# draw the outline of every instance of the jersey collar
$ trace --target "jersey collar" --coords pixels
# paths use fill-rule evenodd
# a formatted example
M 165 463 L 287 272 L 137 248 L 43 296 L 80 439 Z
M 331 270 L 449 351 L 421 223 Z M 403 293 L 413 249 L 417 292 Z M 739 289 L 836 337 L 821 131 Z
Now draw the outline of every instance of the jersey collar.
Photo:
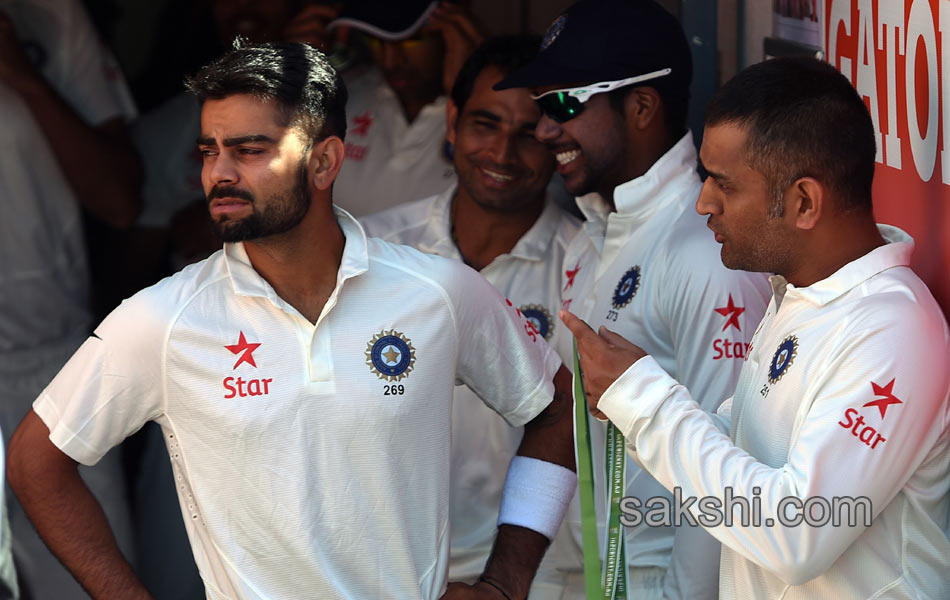
M 603 253 L 607 238 L 626 240 L 633 230 L 645 223 L 657 213 L 671 205 L 683 202 L 694 203 L 702 186 L 696 168 L 698 160 L 691 132 L 688 132 L 641 176 L 621 184 L 614 189 L 614 202 L 616 210 L 612 211 L 607 201 L 599 194 L 595 192 L 577 198 L 577 204 L 585 218 L 584 229 L 599 253 Z
M 798 297 L 820 306 L 828 304 L 857 287 L 875 275 L 893 267 L 909 266 L 914 247 L 914 241 L 909 235 L 897 227 L 879 224 L 877 228 L 887 243 L 842 267 L 832 275 L 807 287 L 797 288 L 779 275 L 773 275 L 770 279 L 778 303 L 783 297 Z
M 263 279 L 253 267 L 247 255 L 243 242 L 224 244 L 224 256 L 234 291 L 237 295 L 265 297 L 277 306 L 285 306 L 284 302 L 267 281 Z M 366 235 L 359 223 L 347 212 L 334 204 L 334 213 L 345 237 L 345 243 L 337 278 L 337 290 L 346 279 L 360 275 L 368 270 L 368 255 Z
M 561 212 L 551 196 L 546 192 L 545 203 L 541 213 L 536 221 L 518 241 L 509 253 L 504 256 L 527 260 L 545 260 L 558 228 Z M 461 256 L 451 237 L 451 208 L 457 189 L 457 183 L 437 197 L 431 206 L 428 214 L 425 239 L 420 244 L 421 251 L 437 254 L 441 256 L 461 260 Z

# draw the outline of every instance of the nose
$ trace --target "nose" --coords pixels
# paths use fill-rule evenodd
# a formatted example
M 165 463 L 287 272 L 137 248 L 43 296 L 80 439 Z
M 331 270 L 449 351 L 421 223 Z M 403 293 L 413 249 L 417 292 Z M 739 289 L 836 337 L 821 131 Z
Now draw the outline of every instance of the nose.
M 380 47 L 378 59 L 381 67 L 385 70 L 391 69 L 397 66 L 402 65 L 405 61 L 405 55 L 400 44 L 391 42 L 383 42 Z
M 561 125 L 545 114 L 543 112 L 535 128 L 535 136 L 537 140 L 543 143 L 552 142 L 561 136 L 562 130 Z
M 722 208 L 712 177 L 707 177 L 702 187 L 700 195 L 696 202 L 696 211 L 701 215 L 706 215 L 721 214 Z
M 515 153 L 515 145 L 516 141 L 512 135 L 502 134 L 497 134 L 492 140 L 489 150 L 489 155 L 494 162 L 499 165 L 505 165 L 509 163 L 514 159 Z
M 205 157 L 203 165 L 203 178 L 206 183 L 206 193 L 214 186 L 220 184 L 227 184 L 229 185 L 237 183 L 239 179 L 239 175 L 234 163 L 227 152 L 222 152 L 214 156 Z

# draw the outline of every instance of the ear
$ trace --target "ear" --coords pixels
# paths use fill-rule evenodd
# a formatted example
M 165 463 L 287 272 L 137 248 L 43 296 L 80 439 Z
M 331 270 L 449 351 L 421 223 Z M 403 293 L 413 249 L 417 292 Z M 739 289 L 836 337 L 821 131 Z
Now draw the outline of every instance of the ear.
M 786 206 L 786 215 L 791 217 L 793 223 L 796 228 L 806 230 L 814 229 L 819 222 L 825 209 L 824 202 L 827 198 L 826 189 L 820 182 L 811 177 L 800 177 L 788 189 L 785 196 Z
M 652 123 L 657 120 L 662 106 L 662 100 L 654 87 L 634 87 L 625 97 L 624 106 L 625 116 L 628 123 L 639 129 L 645 129 Z
M 343 141 L 338 136 L 329 136 L 313 146 L 308 164 L 308 169 L 312 178 L 312 184 L 318 191 L 328 190 L 337 176 L 343 162 L 345 150 Z
M 455 131 L 459 115 L 459 111 L 457 106 L 452 99 L 448 99 L 446 106 L 446 139 L 450 144 L 455 145 L 456 137 Z

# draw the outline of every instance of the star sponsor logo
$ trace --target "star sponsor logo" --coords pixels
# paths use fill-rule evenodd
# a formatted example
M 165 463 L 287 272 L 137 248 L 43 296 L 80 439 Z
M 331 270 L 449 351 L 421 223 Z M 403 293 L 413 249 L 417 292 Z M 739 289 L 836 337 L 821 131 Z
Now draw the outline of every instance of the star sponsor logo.
M 227 376 L 222 381 L 222 385 L 225 391 L 224 398 L 229 399 L 237 397 L 242 397 L 268 395 L 271 390 L 271 384 L 274 378 L 262 378 L 246 379 L 242 377 Z M 233 367 L 233 371 L 245 363 L 252 367 L 257 368 L 253 353 L 261 346 L 261 342 L 248 342 L 243 331 L 240 331 L 237 343 L 223 346 L 232 353 L 239 356 Z
M 358 115 L 353 118 L 353 126 L 351 130 L 354 135 L 365 136 L 367 135 L 374 121 L 371 112 L 368 110 L 362 114 Z
M 713 360 L 732 359 L 732 358 L 745 360 L 748 356 L 751 346 L 750 344 L 739 341 L 737 342 L 723 338 L 714 339 L 712 346 L 713 350 Z
M 717 308 L 714 308 L 714 311 L 726 318 L 721 331 L 726 331 L 730 326 L 735 327 L 736 330 L 741 331 L 741 327 L 739 323 L 739 317 L 745 312 L 745 308 L 743 307 L 736 306 L 730 292 L 726 306 Z
M 354 144 L 347 142 L 344 146 L 345 158 L 351 160 L 360 161 L 364 160 L 368 151 L 369 147 L 365 145 Z
M 875 407 L 879 409 L 882 421 L 885 418 L 887 409 L 892 405 L 901 404 L 904 402 L 892 394 L 896 378 L 892 378 L 892 380 L 883 387 L 872 381 L 871 384 L 873 393 L 878 399 L 865 403 L 862 407 Z
M 399 381 L 408 376 L 415 366 L 415 350 L 409 338 L 394 329 L 380 331 L 368 342 L 365 354 L 367 364 L 372 372 L 385 381 Z
M 567 281 L 561 292 L 565 292 L 573 287 L 575 279 L 580 269 L 579 259 L 573 269 L 569 269 L 565 271 L 565 274 Z
M 852 407 L 845 410 L 842 420 L 838 422 L 841 427 L 849 431 L 854 438 L 873 450 L 887 441 L 887 437 L 881 434 L 879 430 L 868 422 L 858 409 Z M 882 386 L 872 381 L 871 384 L 872 392 L 877 398 L 862 405 L 862 408 L 878 408 L 881 421 L 885 419 L 888 407 L 904 403 L 892 393 L 896 379 L 892 378 L 888 384 Z
M 237 369 L 241 364 L 246 363 L 257 369 L 257 366 L 252 353 L 262 344 L 260 343 L 248 343 L 242 330 L 239 334 L 238 343 L 224 346 L 233 354 L 241 354 L 234 365 L 233 369 Z

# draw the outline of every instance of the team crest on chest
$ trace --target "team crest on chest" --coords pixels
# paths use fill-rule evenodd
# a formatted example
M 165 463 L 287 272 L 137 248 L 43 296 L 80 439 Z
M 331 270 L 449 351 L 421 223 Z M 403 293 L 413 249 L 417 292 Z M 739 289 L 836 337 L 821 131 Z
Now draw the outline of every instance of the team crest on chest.
M 548 342 L 553 332 L 553 321 L 550 312 L 543 306 L 532 304 L 521 306 L 519 309 L 524 316 L 536 331 Z
M 366 353 L 366 363 L 372 372 L 385 381 L 399 381 L 408 376 L 414 367 L 415 357 L 415 350 L 410 340 L 403 334 L 394 330 L 383 330 L 374 336 L 368 343 Z
M 628 305 L 636 294 L 639 287 L 641 274 L 640 267 L 637 265 L 626 271 L 618 283 L 615 289 L 612 300 L 613 307 L 618 310 Z
M 784 339 L 777 349 L 773 357 L 769 367 L 769 382 L 773 384 L 777 383 L 785 374 L 797 355 L 798 343 L 797 336 L 791 335 Z

